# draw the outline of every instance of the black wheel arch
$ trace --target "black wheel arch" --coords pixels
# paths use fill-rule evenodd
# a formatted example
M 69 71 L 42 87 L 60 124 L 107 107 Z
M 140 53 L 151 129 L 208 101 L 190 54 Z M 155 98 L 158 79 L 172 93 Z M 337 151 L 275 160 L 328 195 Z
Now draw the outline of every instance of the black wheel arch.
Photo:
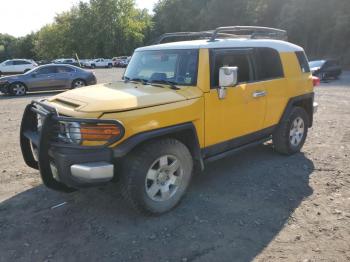
M 149 131 L 137 134 L 129 138 L 113 149 L 113 153 L 114 157 L 119 158 L 126 156 L 130 152 L 137 147 L 141 145 L 146 142 L 156 139 L 167 137 L 173 138 L 178 140 L 187 146 L 192 156 L 195 163 L 195 167 L 201 169 L 199 170 L 204 170 L 204 162 L 202 156 L 199 142 L 195 126 L 192 122 L 191 122 Z
M 280 120 L 280 123 L 286 121 L 287 121 L 288 117 L 292 111 L 293 107 L 299 107 L 303 108 L 306 112 L 309 118 L 309 127 L 312 127 L 313 123 L 313 107 L 314 97 L 314 93 L 312 92 L 313 93 L 308 93 L 300 96 L 294 97 L 289 100 L 282 116 Z

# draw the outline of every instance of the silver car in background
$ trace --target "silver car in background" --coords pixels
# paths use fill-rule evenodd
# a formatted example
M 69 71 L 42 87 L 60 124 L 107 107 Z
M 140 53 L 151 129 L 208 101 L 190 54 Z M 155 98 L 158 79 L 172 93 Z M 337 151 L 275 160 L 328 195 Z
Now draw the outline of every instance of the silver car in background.
M 93 85 L 97 83 L 94 73 L 71 65 L 51 64 L 40 66 L 20 75 L 3 77 L 0 78 L 0 90 L 2 93 L 19 96 L 25 95 L 27 92 L 38 91 L 44 91 L 76 88 L 89 85 Z

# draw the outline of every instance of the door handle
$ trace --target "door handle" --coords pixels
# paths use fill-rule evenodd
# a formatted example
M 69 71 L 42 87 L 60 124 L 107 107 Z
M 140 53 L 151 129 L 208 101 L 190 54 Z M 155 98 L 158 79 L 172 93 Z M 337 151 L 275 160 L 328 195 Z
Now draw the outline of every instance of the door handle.
M 253 98 L 258 98 L 263 97 L 267 95 L 267 92 L 265 91 L 256 91 L 252 94 Z

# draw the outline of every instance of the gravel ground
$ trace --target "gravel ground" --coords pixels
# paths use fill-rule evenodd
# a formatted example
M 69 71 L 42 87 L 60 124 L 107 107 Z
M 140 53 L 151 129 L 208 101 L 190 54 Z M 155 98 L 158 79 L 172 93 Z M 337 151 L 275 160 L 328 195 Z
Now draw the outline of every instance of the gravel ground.
M 20 153 L 18 137 L 20 121 L 24 107 L 30 100 L 54 94 L 50 93 L 35 94 L 20 98 L 0 97 L 0 121 L 2 128 L 0 139 L 0 261 L 173 261 L 350 261 L 350 72 L 346 72 L 340 80 L 324 83 L 316 89 L 316 98 L 320 105 L 313 127 L 302 152 L 288 158 L 274 153 L 270 144 L 259 146 L 236 155 L 210 164 L 204 173 L 195 177 L 187 195 L 177 209 L 160 217 L 143 217 L 127 207 L 114 185 L 66 194 L 52 191 L 43 186 L 37 172 L 25 166 Z M 96 70 L 99 83 L 119 79 L 123 71 L 119 69 Z

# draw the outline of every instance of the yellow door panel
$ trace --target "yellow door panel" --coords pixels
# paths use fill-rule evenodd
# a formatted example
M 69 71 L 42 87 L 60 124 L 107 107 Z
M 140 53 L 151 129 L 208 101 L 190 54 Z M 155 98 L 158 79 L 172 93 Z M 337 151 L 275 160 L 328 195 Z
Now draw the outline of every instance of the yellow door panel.
M 287 81 L 283 78 L 275 79 L 262 82 L 261 83 L 266 91 L 266 114 L 264 123 L 262 128 L 267 128 L 276 125 L 279 121 L 281 117 L 288 102 L 288 98 L 287 93 L 288 92 Z
M 205 145 L 209 146 L 258 131 L 261 129 L 264 121 L 266 106 L 266 97 L 254 98 L 253 94 L 258 91 L 264 91 L 264 87 L 259 83 L 249 83 L 247 84 L 243 84 L 227 89 L 227 95 L 225 99 L 220 100 L 216 89 L 211 89 L 209 93 L 205 93 Z

